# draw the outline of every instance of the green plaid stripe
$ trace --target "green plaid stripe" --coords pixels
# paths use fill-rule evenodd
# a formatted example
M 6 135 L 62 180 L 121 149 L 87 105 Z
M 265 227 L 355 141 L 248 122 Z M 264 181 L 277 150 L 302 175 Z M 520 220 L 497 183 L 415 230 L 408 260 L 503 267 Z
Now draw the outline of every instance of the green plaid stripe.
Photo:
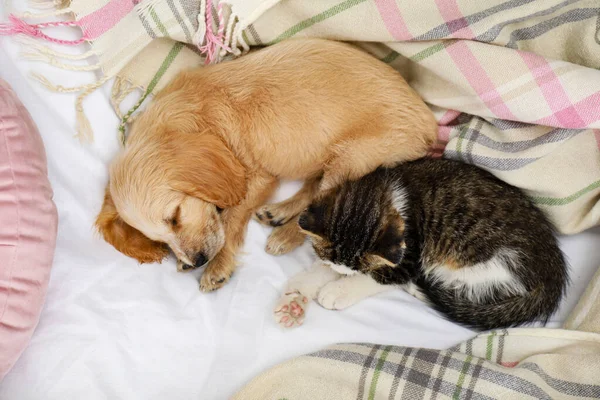
M 162 77 L 185 45 L 180 42 L 176 42 L 173 46 L 148 85 L 147 89 L 138 101 L 123 117 L 119 126 L 119 131 L 121 132 L 123 144 L 125 144 L 126 139 L 125 130 L 125 126 L 135 111 L 137 111 L 141 105 L 152 92 Z
M 533 201 L 537 204 L 551 206 L 561 206 L 569 204 L 575 201 L 585 195 L 596 189 L 600 188 L 600 180 L 597 180 L 584 188 L 572 194 L 565 197 L 558 198 L 554 197 L 546 197 L 536 196 L 532 197 Z
M 470 340 L 460 346 L 465 352 L 446 350 L 436 350 L 363 344 L 348 345 L 365 349 L 359 352 L 356 348 L 339 345 L 309 355 L 306 357 L 323 358 L 353 364 L 361 367 L 359 390 L 357 400 L 364 400 L 366 382 L 361 379 L 373 373 L 369 384 L 368 399 L 378 398 L 378 387 L 385 391 L 389 385 L 389 399 L 400 398 L 414 400 L 435 398 L 439 396 L 457 399 L 491 399 L 489 391 L 483 394 L 478 388 L 478 383 L 493 384 L 507 394 L 537 398 L 551 398 L 540 387 L 521 377 L 509 375 L 503 368 L 497 369 L 490 368 L 490 361 L 496 352 L 496 361 L 501 357 L 499 343 L 503 346 L 507 331 L 489 333 Z M 600 385 L 579 384 L 575 382 L 563 381 L 550 376 L 533 363 L 522 366 L 548 383 L 556 392 L 576 398 L 595 398 L 600 395 Z M 485 357 L 476 357 L 474 349 L 476 339 L 478 344 L 483 341 L 483 352 Z M 388 375 L 385 388 L 381 382 L 384 375 Z M 434 366 L 439 366 L 437 373 L 433 374 Z M 403 391 L 399 391 L 398 387 L 403 387 Z
M 377 382 L 378 382 L 382 367 L 391 349 L 391 346 L 387 346 L 382 352 L 380 356 L 374 371 L 369 391 L 369 395 L 368 400 L 374 400 L 377 386 Z
M 267 45 L 271 45 L 293 36 L 307 28 L 325 20 L 359 4 L 363 3 L 367 0 L 346 0 L 314 16 L 300 22 L 289 28 L 267 44 Z

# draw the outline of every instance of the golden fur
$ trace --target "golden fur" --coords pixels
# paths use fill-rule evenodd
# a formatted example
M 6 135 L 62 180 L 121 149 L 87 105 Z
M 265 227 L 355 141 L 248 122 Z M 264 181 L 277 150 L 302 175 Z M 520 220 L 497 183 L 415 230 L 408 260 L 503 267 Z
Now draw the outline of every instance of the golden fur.
M 277 227 L 270 239 L 271 251 L 277 254 L 277 242 L 286 242 L 288 248 L 299 245 L 298 232 L 288 226 L 318 192 L 330 189 L 347 179 L 357 179 L 381 165 L 388 165 L 425 156 L 435 139 L 437 126 L 432 113 L 395 70 L 352 46 L 336 42 L 312 39 L 286 41 L 232 61 L 181 73 L 161 92 L 133 125 L 127 147 L 112 163 L 106 197 L 96 224 L 105 239 L 122 252 L 143 262 L 160 261 L 166 256 L 165 242 L 183 264 L 197 266 L 209 260 L 200 285 L 202 290 L 214 290 L 227 282 L 235 267 L 235 256 L 243 241 L 247 224 L 256 209 L 267 201 L 280 178 L 307 180 L 305 187 L 292 201 L 264 209 L 256 216 Z

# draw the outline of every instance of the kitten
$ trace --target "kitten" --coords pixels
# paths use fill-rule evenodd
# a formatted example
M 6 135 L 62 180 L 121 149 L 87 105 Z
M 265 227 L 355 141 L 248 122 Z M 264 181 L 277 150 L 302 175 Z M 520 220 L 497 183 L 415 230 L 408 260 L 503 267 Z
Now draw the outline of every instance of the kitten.
M 349 182 L 316 200 L 300 215 L 299 226 L 311 239 L 313 247 L 320 260 L 312 269 L 292 279 L 276 313 L 277 320 L 286 327 L 302 322 L 308 299 L 316 299 L 326 308 L 343 309 L 366 297 L 401 285 L 412 294 L 425 300 L 449 319 L 471 328 L 490 329 L 514 326 L 538 320 L 546 322 L 558 307 L 568 282 L 567 266 L 554 234 L 554 228 L 543 213 L 519 190 L 477 167 L 450 160 L 421 159 L 389 169 L 381 168 L 357 181 Z

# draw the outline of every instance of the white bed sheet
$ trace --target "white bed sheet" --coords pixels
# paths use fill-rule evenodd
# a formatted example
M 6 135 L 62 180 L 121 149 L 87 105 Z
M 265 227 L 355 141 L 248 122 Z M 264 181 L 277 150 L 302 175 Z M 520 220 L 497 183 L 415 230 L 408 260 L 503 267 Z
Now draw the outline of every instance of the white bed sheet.
M 0 385 L 0 400 L 99 400 L 226 399 L 258 373 L 279 362 L 339 342 L 373 342 L 399 345 L 444 348 L 470 337 L 474 333 L 447 321 L 401 290 L 383 294 L 341 312 L 324 310 L 314 303 L 310 308 L 303 327 L 286 332 L 274 323 L 271 310 L 287 279 L 311 263 L 312 257 L 307 245 L 292 254 L 275 258 L 263 252 L 269 229 L 252 222 L 249 228 L 241 267 L 228 285 L 213 294 L 199 293 L 196 279 L 199 273 L 177 274 L 173 261 L 143 266 L 117 252 L 94 233 L 93 221 L 100 207 L 107 178 L 107 164 L 119 148 L 116 133 L 117 119 L 109 104 L 109 88 L 100 89 L 85 101 L 85 108 L 95 131 L 95 143 L 84 146 L 73 138 L 75 121 L 74 95 L 52 93 L 26 77 L 30 69 L 42 73 L 55 82 L 68 87 L 91 82 L 95 77 L 90 73 L 72 73 L 18 60 L 18 46 L 6 40 L 0 44 L 0 76 L 11 84 L 38 124 L 46 146 L 50 175 L 60 219 L 56 254 L 46 304 L 38 327 L 28 348 L 13 369 Z M 572 283 L 567 298 L 550 325 L 558 326 L 573 306 L 600 262 L 600 230 L 593 230 L 560 240 L 572 266 Z M 295 185 L 287 184 L 279 194 L 280 198 L 294 191 Z

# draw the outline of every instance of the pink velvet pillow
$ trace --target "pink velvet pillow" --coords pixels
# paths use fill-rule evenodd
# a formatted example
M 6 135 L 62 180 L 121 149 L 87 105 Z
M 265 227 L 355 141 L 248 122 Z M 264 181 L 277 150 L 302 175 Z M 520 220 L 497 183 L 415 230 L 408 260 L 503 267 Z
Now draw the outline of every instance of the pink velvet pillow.
M 0 380 L 9 371 L 27 345 L 38 322 L 47 289 L 55 246 L 57 225 L 57 213 L 52 198 L 52 190 L 47 177 L 47 166 L 44 147 L 37 128 L 27 111 L 6 82 L 0 80 Z

